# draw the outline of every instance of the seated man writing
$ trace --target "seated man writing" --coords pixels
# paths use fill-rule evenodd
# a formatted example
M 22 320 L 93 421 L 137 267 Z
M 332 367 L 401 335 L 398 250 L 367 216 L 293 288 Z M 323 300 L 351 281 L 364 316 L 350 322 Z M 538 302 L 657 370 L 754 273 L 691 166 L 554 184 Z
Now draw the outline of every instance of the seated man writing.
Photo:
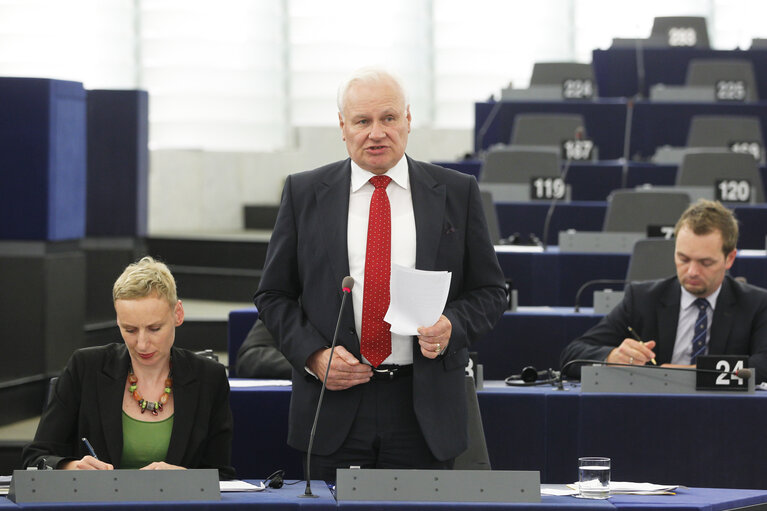
M 682 215 L 675 226 L 675 260 L 677 275 L 666 279 L 627 284 L 622 302 L 586 333 L 566 346 L 561 355 L 561 366 L 574 359 L 592 359 L 624 364 L 643 365 L 653 360 L 659 364 L 692 367 L 700 354 L 749 355 L 749 367 L 755 368 L 757 382 L 767 380 L 767 290 L 739 282 L 726 274 L 735 260 L 739 226 L 732 212 L 717 202 L 701 200 L 690 206 Z M 648 342 L 643 343 L 630 337 L 629 326 Z M 570 376 L 577 376 L 581 368 L 574 363 L 567 371 Z

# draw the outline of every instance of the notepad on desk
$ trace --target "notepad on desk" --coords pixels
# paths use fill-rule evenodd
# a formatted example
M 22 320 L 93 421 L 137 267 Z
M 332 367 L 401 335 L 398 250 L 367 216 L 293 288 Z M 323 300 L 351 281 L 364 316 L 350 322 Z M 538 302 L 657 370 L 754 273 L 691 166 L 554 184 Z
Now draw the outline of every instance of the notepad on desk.
M 673 495 L 679 485 L 662 485 L 650 483 L 622 482 L 610 481 L 610 495 Z M 578 482 L 566 485 L 575 495 L 578 491 Z
M 255 492 L 262 491 L 266 488 L 262 482 L 257 485 L 240 480 L 229 480 L 227 481 L 220 481 L 219 483 L 221 492 Z

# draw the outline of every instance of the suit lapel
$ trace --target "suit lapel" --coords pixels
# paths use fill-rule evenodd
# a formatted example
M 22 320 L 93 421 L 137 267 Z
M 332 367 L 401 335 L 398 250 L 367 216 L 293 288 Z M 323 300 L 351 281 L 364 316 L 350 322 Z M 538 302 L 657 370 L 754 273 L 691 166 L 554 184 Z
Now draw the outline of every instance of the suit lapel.
M 189 358 L 182 355 L 176 350 L 172 348 L 173 379 L 174 419 L 171 437 L 166 457 L 166 461 L 171 464 L 181 465 L 194 424 L 199 394 L 199 382 L 196 377 L 194 368 Z
M 409 174 L 416 230 L 416 268 L 424 270 L 434 270 L 443 229 L 443 221 L 445 212 L 446 192 L 445 185 L 436 181 L 421 165 L 408 157 Z
M 726 354 L 728 335 L 731 330 L 734 319 L 734 311 L 737 309 L 735 297 L 731 287 L 726 277 L 722 284 L 722 288 L 718 297 L 714 311 L 709 341 L 708 352 L 711 354 Z
M 658 327 L 658 341 L 657 345 L 658 359 L 658 363 L 666 363 L 671 361 L 673 354 L 679 316 L 679 312 L 681 293 L 681 288 L 675 278 L 666 293 L 665 293 L 657 307 Z
M 339 286 L 343 278 L 349 274 L 348 252 L 347 245 L 348 214 L 351 179 L 351 161 L 347 159 L 331 172 L 326 173 L 325 179 L 318 184 L 316 190 L 317 212 L 323 212 L 314 219 L 316 228 L 323 233 L 322 238 L 325 248 L 335 281 Z
M 98 375 L 98 387 L 96 391 L 98 398 L 97 403 L 84 403 L 85 406 L 96 406 L 101 420 L 109 460 L 114 464 L 119 464 L 121 460 L 123 443 L 122 432 L 122 404 L 129 364 L 129 357 L 127 349 L 123 346 L 111 354 L 105 362 L 102 372 Z

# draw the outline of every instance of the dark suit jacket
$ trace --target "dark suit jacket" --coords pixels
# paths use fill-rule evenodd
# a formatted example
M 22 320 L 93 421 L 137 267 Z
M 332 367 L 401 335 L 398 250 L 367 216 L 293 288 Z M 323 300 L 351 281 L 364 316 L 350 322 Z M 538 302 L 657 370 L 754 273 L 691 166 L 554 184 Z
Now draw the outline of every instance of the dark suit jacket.
M 408 158 L 409 173 L 416 228 L 416 268 L 424 270 L 445 270 L 453 272 L 445 314 L 452 323 L 452 335 L 446 353 L 433 361 L 422 356 L 417 341 L 413 343 L 414 369 L 413 391 L 415 412 L 428 445 L 436 458 L 442 460 L 453 458 L 467 448 L 467 409 L 463 377 L 470 344 L 493 327 L 505 308 L 504 278 L 488 235 L 477 183 L 473 177 Z M 317 350 L 330 346 L 341 302 L 341 281 L 349 272 L 347 241 L 347 222 L 350 192 L 351 167 L 349 159 L 310 171 L 288 176 L 255 302 L 260 315 L 293 367 L 293 388 L 289 423 L 288 444 L 300 450 L 306 451 L 321 384 L 303 370 L 308 357 Z M 334 452 L 346 437 L 358 406 L 361 391 L 358 386 L 347 390 L 326 393 L 313 447 L 315 453 L 326 455 Z M 338 343 L 361 360 L 351 299 L 342 313 Z
M 628 284 L 622 302 L 586 333 L 569 344 L 561 354 L 561 367 L 572 359 L 593 359 L 602 360 L 628 336 L 627 326 L 632 326 L 646 341 L 653 340 L 657 342 L 655 349 L 657 364 L 670 363 L 675 343 L 681 296 L 681 286 L 675 276 L 662 280 Z M 726 275 L 717 301 L 712 321 L 709 345 L 709 354 L 749 355 L 749 366 L 756 368 L 757 382 L 767 380 L 767 291 L 757 287 L 740 283 Z M 573 375 L 579 374 L 579 367 L 567 373 Z
M 119 468 L 123 447 L 122 424 L 122 403 L 130 361 L 127 348 L 121 342 L 104 346 L 81 349 L 75 352 L 56 383 L 55 393 L 43 414 L 34 439 L 23 451 L 23 467 L 34 466 L 44 457 L 48 465 L 55 468 L 61 461 L 81 458 L 88 453 L 81 440 L 82 436 L 88 438 L 100 460 L 110 463 Z M 188 351 L 174 347 L 171 352 L 173 371 L 174 424 L 165 462 L 189 468 L 216 468 L 222 477 L 234 477 L 234 470 L 231 465 L 232 417 L 229 405 L 229 387 L 224 366 Z
M 261 320 L 257 319 L 238 351 L 236 357 L 236 371 L 237 377 L 245 378 L 290 379 L 292 370 L 291 365 L 280 351 L 277 343 Z

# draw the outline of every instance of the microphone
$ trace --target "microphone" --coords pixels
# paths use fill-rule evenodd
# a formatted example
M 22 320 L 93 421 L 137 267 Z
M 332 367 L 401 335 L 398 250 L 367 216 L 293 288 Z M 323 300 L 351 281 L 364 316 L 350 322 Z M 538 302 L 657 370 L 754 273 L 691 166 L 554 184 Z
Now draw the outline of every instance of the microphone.
M 482 124 L 477 132 L 475 143 L 475 154 L 478 158 L 483 152 L 482 146 L 485 136 L 491 125 L 495 120 L 503 103 L 503 101 L 499 99 L 495 103 L 485 120 Z
M 630 98 L 627 100 L 626 111 L 626 119 L 624 129 L 624 134 L 623 163 L 621 170 L 621 188 L 627 188 L 628 171 L 630 155 L 630 146 L 632 131 L 634 104 L 634 98 Z
M 576 293 L 575 297 L 574 312 L 580 312 L 579 305 L 580 301 L 580 297 L 583 291 L 588 287 L 592 285 L 601 284 L 626 284 L 629 280 L 611 279 L 596 279 L 588 281 L 582 285 L 580 287 Z
M 557 385 L 557 390 L 564 390 L 563 385 L 563 381 L 566 374 L 566 370 L 571 366 L 577 364 L 584 365 L 588 364 L 605 366 L 628 367 L 634 368 L 641 367 L 655 370 L 678 371 L 702 373 L 725 374 L 746 380 L 750 378 L 752 374 L 751 368 L 743 368 L 733 371 L 723 371 L 711 369 L 676 367 L 668 367 L 645 365 L 642 366 L 631 364 L 608 362 L 604 360 L 580 359 L 573 359 L 563 365 L 558 376 Z
M 548 245 L 548 238 L 550 223 L 555 206 L 558 200 L 555 195 L 547 211 L 543 226 L 542 241 L 543 251 L 545 251 Z M 561 174 L 561 178 L 565 187 L 565 196 L 567 188 L 566 178 L 570 168 L 572 160 L 572 153 L 568 154 Z M 581 126 L 577 126 L 574 135 L 576 141 L 582 140 L 584 136 L 584 128 Z
M 326 386 L 327 377 L 328 377 L 336 344 L 345 302 L 354 285 L 354 279 L 350 276 L 345 276 L 341 285 L 343 293 L 342 300 L 332 341 L 330 348 L 330 355 L 323 380 L 310 435 L 306 459 L 306 481 L 305 492 L 299 497 L 307 497 L 316 498 L 319 497 L 311 492 L 310 458 L 317 425 Z

